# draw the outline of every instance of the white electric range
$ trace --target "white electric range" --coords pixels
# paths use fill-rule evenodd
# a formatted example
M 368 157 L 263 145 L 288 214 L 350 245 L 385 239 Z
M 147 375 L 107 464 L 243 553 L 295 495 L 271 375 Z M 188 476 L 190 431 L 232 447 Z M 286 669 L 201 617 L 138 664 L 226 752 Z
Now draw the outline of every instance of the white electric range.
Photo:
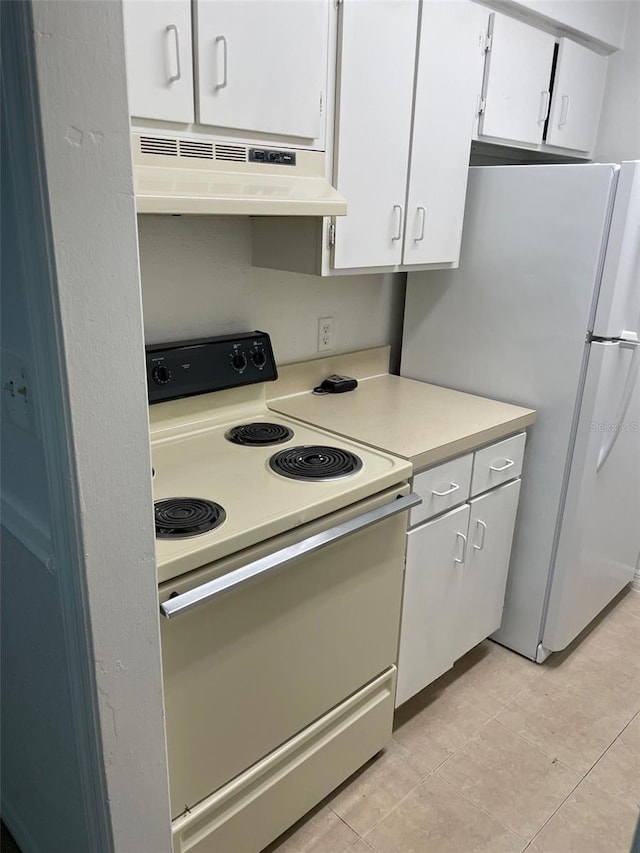
M 148 348 L 147 354 L 162 648 L 174 846 L 176 853 L 257 853 L 385 745 L 391 735 L 407 511 L 420 500 L 409 494 L 410 463 L 267 410 L 263 383 L 278 376 L 268 334 L 250 333 Z

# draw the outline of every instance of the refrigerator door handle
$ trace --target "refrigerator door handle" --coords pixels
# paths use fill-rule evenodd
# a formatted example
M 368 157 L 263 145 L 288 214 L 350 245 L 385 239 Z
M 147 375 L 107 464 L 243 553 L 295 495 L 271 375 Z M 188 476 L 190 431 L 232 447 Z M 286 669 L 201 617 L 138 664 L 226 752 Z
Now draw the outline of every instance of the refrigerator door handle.
M 626 348 L 633 349 L 640 346 L 640 341 L 636 332 L 632 332 L 625 329 L 620 336 L 619 340 L 620 346 Z
M 636 380 L 637 373 L 640 368 L 640 341 L 629 339 L 619 341 L 620 348 L 629 348 L 633 350 L 629 370 L 614 423 L 615 429 L 607 435 L 601 447 L 596 466 L 596 472 L 600 471 L 606 462 L 614 447 L 622 431 L 624 421 L 632 396 Z M 624 333 L 637 337 L 636 333 Z

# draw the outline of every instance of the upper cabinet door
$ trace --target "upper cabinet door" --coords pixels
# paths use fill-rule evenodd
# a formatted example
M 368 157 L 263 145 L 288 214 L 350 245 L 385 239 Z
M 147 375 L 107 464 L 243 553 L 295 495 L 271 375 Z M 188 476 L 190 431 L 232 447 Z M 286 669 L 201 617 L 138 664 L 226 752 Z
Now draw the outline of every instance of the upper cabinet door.
M 323 123 L 327 67 L 329 0 L 195 0 L 197 60 L 197 109 L 199 123 L 225 128 L 259 132 L 311 141 L 320 140 Z
M 417 35 L 418 0 L 345 0 L 341 6 L 341 35 L 336 120 L 338 131 L 336 165 L 337 189 L 347 198 L 348 214 L 337 219 L 333 265 L 337 268 L 397 265 L 402 261 L 402 251 Z
M 487 59 L 484 92 L 484 111 L 480 117 L 479 134 L 527 143 L 536 144 L 541 142 L 549 107 L 551 73 L 555 42 L 554 36 L 495 12 L 491 17 L 491 41 Z
M 406 225 L 403 264 L 456 263 L 459 256 L 468 172 L 469 152 L 478 100 L 481 93 L 484 62 L 484 36 L 487 32 L 489 12 L 477 3 L 446 0 L 423 0 L 420 32 Z
M 194 112 L 191 25 L 191 0 L 164 0 L 160 2 L 149 2 L 145 0 L 124 0 L 123 11 L 126 49 L 128 90 L 130 115 L 137 117 L 184 123 L 194 122 Z
M 591 151 L 595 143 L 605 85 L 607 58 L 598 54 L 563 37 L 560 41 L 546 141 L 549 144 L 584 151 Z

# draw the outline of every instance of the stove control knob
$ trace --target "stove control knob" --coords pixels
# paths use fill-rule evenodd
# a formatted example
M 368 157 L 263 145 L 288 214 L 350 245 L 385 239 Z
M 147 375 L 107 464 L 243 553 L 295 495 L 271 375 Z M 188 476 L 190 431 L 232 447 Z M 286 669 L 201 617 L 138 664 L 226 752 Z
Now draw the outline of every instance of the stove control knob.
M 151 375 L 154 382 L 159 385 L 164 385 L 168 383 L 171 379 L 172 375 L 170 370 L 167 366 L 158 365 L 153 368 Z
M 251 360 L 255 367 L 260 368 L 264 367 L 266 360 L 266 355 L 264 351 L 259 349 L 254 351 L 251 355 Z
M 243 353 L 239 352 L 233 355 L 231 361 L 233 368 L 239 372 L 241 372 L 245 369 L 247 365 L 247 361 L 246 357 Z

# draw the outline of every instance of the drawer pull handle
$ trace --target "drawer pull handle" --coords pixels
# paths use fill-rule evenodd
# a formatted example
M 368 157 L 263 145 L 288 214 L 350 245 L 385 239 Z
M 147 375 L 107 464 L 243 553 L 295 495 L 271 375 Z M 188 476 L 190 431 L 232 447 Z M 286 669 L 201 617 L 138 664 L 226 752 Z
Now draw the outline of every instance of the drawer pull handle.
M 502 472 L 515 465 L 515 460 L 506 459 L 505 464 L 500 466 L 492 465 L 490 466 L 490 470 L 497 472 Z
M 482 520 L 477 520 L 476 525 L 481 531 L 480 540 L 479 544 L 474 544 L 473 547 L 475 550 L 479 551 L 483 550 L 485 542 L 485 538 L 487 526 Z
M 457 484 L 451 482 L 451 487 L 444 491 L 440 491 L 432 490 L 432 494 L 439 497 L 448 496 L 456 491 L 461 487 Z
M 466 558 L 467 542 L 467 537 L 463 534 L 461 532 L 456 532 L 456 544 L 459 538 L 462 542 L 462 552 L 460 557 L 455 557 L 454 562 L 461 565 L 465 563 Z

